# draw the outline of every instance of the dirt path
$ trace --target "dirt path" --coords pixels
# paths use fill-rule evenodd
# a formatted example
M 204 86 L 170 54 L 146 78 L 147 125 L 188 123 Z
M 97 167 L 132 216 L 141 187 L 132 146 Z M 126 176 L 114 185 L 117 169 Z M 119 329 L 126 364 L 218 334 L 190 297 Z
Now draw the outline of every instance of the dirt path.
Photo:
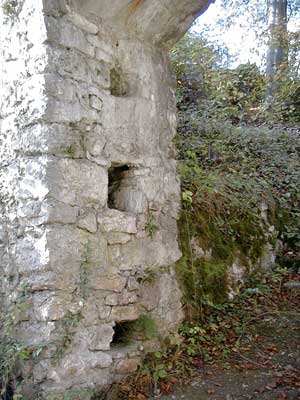
M 240 344 L 240 351 L 235 354 L 224 368 L 212 368 L 202 372 L 199 377 L 188 386 L 183 388 L 172 394 L 158 397 L 163 400 L 228 400 L 257 399 L 266 400 L 285 399 L 289 400 L 300 399 L 300 315 L 299 310 L 267 315 L 258 323 L 254 323 L 249 327 Z

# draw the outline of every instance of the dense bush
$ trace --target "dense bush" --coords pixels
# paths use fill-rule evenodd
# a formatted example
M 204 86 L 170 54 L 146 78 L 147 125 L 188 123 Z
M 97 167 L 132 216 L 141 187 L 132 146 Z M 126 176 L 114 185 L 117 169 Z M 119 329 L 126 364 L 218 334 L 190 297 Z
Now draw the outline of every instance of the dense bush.
M 299 252 L 300 248 L 300 156 L 300 138 L 297 133 L 278 130 L 238 127 L 224 125 L 218 131 L 217 124 L 214 131 L 188 136 L 178 135 L 176 141 L 179 152 L 182 185 L 183 207 L 180 229 L 183 257 L 179 264 L 179 273 L 186 289 L 187 301 L 192 307 L 197 307 L 204 301 L 221 302 L 226 296 L 226 268 L 237 256 L 246 266 L 250 259 L 252 270 L 263 251 L 264 246 L 268 241 L 272 243 L 279 237 L 285 244 L 285 252 Z M 204 250 L 210 249 L 212 257 L 207 266 L 200 260 L 192 260 L 191 240 L 195 236 Z M 275 226 L 274 234 L 265 236 L 268 228 L 261 216 L 261 204 L 268 204 L 268 221 Z
M 176 139 L 182 184 L 183 210 L 180 222 L 180 231 L 183 256 L 178 266 L 178 271 L 184 284 L 188 306 L 199 310 L 200 304 L 209 300 L 219 304 L 226 298 L 227 268 L 236 257 L 254 265 L 262 254 L 266 241 L 274 241 L 279 237 L 285 244 L 285 253 L 299 251 L 300 241 L 300 214 L 298 210 L 300 201 L 300 167 L 299 162 L 300 140 L 298 131 L 284 128 L 269 129 L 266 125 L 268 121 L 272 121 L 272 126 L 283 120 L 296 121 L 298 114 L 297 86 L 289 81 L 283 86 L 273 104 L 276 115 L 264 106 L 265 80 L 256 66 L 251 64 L 242 65 L 232 70 L 222 67 L 222 55 L 219 50 L 210 46 L 199 36 L 187 35 L 172 52 L 173 68 L 178 80 L 177 103 L 179 114 L 178 134 Z M 212 251 L 210 260 L 193 260 L 191 240 L 196 237 L 202 249 Z M 268 221 L 275 226 L 274 235 L 265 235 L 268 228 L 261 216 L 262 203 L 268 205 Z M 265 127 L 254 127 L 258 122 Z
M 243 123 L 282 122 L 296 123 L 300 121 L 300 79 L 296 61 L 291 60 L 290 69 L 278 77 L 278 93 L 272 100 L 272 107 L 265 102 L 266 80 L 263 74 L 255 64 L 242 64 L 233 69 L 228 68 L 228 51 L 208 44 L 201 36 L 188 33 L 171 52 L 172 66 L 177 79 L 177 103 L 179 112 L 180 132 L 191 129 L 194 133 L 200 124 L 200 129 L 212 121 L 229 121 L 235 124 Z

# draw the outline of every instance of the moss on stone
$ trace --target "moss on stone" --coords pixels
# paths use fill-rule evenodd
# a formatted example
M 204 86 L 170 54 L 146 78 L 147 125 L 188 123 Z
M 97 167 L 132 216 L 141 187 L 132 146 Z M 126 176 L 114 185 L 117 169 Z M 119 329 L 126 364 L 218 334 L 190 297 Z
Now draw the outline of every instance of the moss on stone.
M 228 277 L 228 269 L 237 258 L 249 270 L 257 265 L 267 241 L 263 228 L 255 216 L 252 220 L 250 215 L 246 214 L 237 218 L 233 212 L 231 218 L 226 218 L 227 229 L 222 229 L 223 225 L 219 223 L 220 219 L 225 218 L 220 208 L 217 218 L 207 212 L 205 213 L 198 207 L 183 209 L 179 223 L 179 239 L 181 250 L 183 255 L 177 264 L 177 272 L 184 295 L 184 302 L 188 310 L 194 309 L 197 316 L 204 302 L 219 304 L 228 299 L 229 286 Z M 195 244 L 205 253 L 210 255 L 197 256 L 193 248 Z

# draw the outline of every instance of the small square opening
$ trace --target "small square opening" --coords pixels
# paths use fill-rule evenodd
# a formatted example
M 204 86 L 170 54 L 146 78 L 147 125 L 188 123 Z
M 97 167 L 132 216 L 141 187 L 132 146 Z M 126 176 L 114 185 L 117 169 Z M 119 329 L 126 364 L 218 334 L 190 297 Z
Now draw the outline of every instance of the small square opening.
M 111 343 L 111 347 L 115 347 L 124 346 L 128 345 L 134 338 L 136 329 L 136 321 L 124 321 L 122 322 L 117 322 L 114 328 L 114 332 L 113 339 Z

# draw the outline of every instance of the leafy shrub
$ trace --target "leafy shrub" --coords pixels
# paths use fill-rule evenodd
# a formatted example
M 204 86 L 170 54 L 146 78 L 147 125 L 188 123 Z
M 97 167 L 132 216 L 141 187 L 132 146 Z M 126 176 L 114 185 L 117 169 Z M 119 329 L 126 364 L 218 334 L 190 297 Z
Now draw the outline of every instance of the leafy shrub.
M 292 249 L 300 250 L 300 220 L 299 216 L 300 194 L 300 140 L 299 135 L 278 130 L 237 127 L 230 125 L 224 125 L 222 131 L 217 123 L 211 132 L 204 131 L 200 137 L 198 133 L 191 135 L 177 135 L 176 142 L 179 152 L 183 197 L 183 211 L 179 226 L 183 257 L 178 265 L 178 272 L 185 289 L 186 304 L 201 313 L 201 303 L 208 301 L 220 304 L 226 297 L 226 266 L 231 264 L 236 256 L 246 264 L 250 260 L 253 267 L 261 255 L 265 244 L 279 237 Z M 201 249 L 212 251 L 210 261 L 194 260 L 190 243 L 192 238 L 197 238 Z M 276 226 L 273 236 L 268 233 L 268 227 L 262 216 L 261 204 L 268 205 L 268 221 Z

